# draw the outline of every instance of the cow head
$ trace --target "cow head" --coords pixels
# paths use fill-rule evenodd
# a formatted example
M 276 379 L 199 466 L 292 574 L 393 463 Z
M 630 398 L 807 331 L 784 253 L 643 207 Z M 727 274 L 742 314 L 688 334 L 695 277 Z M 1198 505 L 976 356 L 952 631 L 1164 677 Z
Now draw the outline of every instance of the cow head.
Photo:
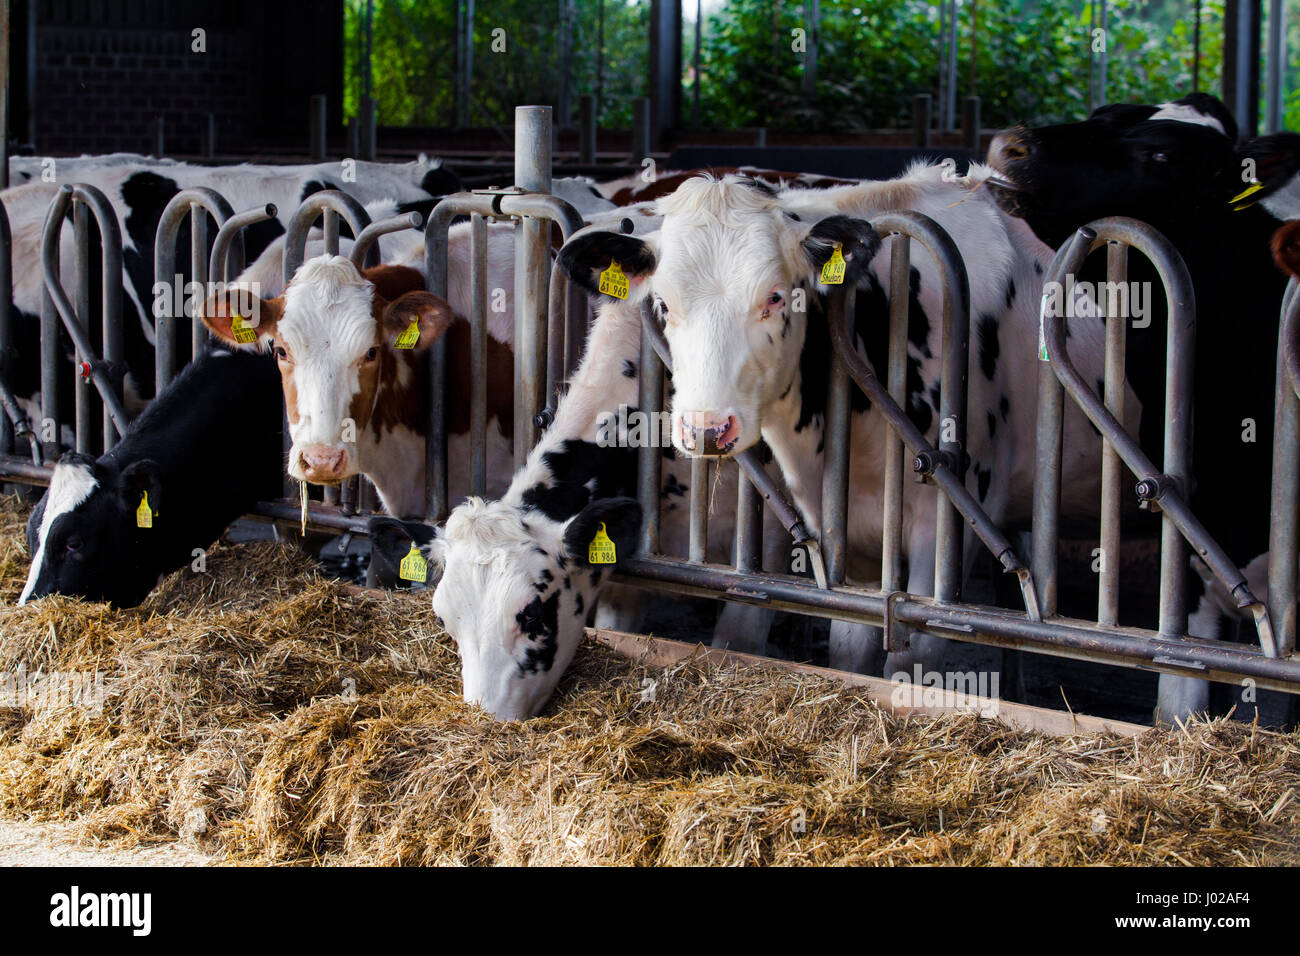
M 642 512 L 634 498 L 595 499 L 567 521 L 554 521 L 541 512 L 511 504 L 471 498 L 451 512 L 445 527 L 423 549 L 432 567 L 442 570 L 433 598 L 433 609 L 457 644 L 461 659 L 464 700 L 478 705 L 500 720 L 521 720 L 536 715 L 546 703 L 573 658 L 602 579 L 614 565 L 589 563 L 589 547 L 602 528 L 614 544 L 616 558 L 633 553 Z M 397 530 L 405 524 L 389 519 L 372 519 L 372 532 L 377 522 L 394 553 L 407 551 L 418 530 L 404 538 Z
M 241 315 L 248 292 L 234 288 L 208 299 L 203 321 L 214 334 L 233 344 L 249 346 L 248 326 L 254 327 L 257 339 L 267 343 L 279 362 L 292 440 L 288 469 L 292 478 L 325 484 L 336 483 L 368 469 L 360 454 L 368 430 L 376 440 L 384 427 L 393 427 L 403 418 L 395 409 L 380 409 L 382 396 L 406 391 L 417 375 L 423 351 L 446 331 L 455 317 L 446 301 L 423 290 L 423 278 L 416 270 L 399 266 L 379 266 L 360 273 L 347 257 L 326 255 L 309 260 L 300 267 L 281 298 L 253 300 L 255 316 Z
M 692 178 L 659 203 L 665 218 L 658 234 L 645 240 L 612 233 L 590 232 L 577 235 L 562 250 L 559 263 L 574 280 L 597 293 L 602 272 L 616 262 L 629 281 L 629 298 L 650 295 L 671 349 L 674 387 L 672 441 L 679 450 L 691 456 L 724 456 L 743 451 L 759 441 L 766 414 L 794 385 L 804 340 L 808 305 L 824 265 L 838 250 L 845 263 L 844 283 L 857 284 L 880 245 L 869 222 L 836 215 L 811 224 L 784 210 L 772 188 L 743 177 L 729 176 L 721 180 Z
M 164 493 L 155 464 L 148 460 L 135 461 L 119 472 L 110 464 L 77 454 L 65 454 L 54 468 L 49 489 L 28 518 L 27 543 L 33 560 L 18 604 L 49 594 L 58 593 L 111 602 L 118 606 L 134 606 L 144 599 L 157 582 L 157 574 L 137 556 L 148 543 L 143 537 L 160 532 L 137 527 L 136 513 L 146 494 L 151 512 L 164 514 Z
M 1149 223 L 1167 233 L 1192 225 L 1220 216 L 1228 210 L 1226 200 L 1241 190 L 1240 164 L 1234 150 L 1238 128 L 1223 103 L 1211 95 L 1198 93 L 1161 106 L 1116 104 L 1100 107 L 1086 121 L 1031 129 L 1020 127 L 1002 132 L 991 142 L 988 161 L 999 177 L 989 185 L 1005 212 L 1025 219 L 1041 241 L 1057 248 L 1076 228 L 1096 219 L 1113 215 L 1130 216 Z

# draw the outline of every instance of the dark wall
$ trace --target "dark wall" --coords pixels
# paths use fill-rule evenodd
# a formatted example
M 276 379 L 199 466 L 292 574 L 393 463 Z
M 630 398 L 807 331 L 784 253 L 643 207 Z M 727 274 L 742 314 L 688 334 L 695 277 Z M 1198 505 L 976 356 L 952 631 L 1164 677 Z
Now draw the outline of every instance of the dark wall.
M 38 152 L 148 151 L 153 117 L 164 117 L 167 153 L 197 153 L 205 114 L 216 116 L 218 153 L 249 152 L 260 148 L 291 146 L 306 150 L 309 96 L 324 92 L 329 98 L 331 136 L 341 135 L 343 0 L 220 0 L 40 0 L 35 6 L 34 145 Z M 195 52 L 193 30 L 205 30 L 205 52 Z M 22 73 L 13 78 L 15 100 L 25 98 Z M 10 133 L 22 142 L 28 139 L 27 125 L 16 123 Z M 16 46 L 27 42 L 20 34 L 25 16 L 14 24 Z

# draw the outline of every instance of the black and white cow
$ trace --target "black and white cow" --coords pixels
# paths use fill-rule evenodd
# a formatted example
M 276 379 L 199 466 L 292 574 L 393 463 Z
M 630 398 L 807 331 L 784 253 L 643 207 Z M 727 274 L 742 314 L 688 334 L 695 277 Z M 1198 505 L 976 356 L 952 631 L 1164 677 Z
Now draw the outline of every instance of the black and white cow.
M 131 425 L 116 447 L 98 459 L 66 453 L 55 467 L 49 489 L 28 519 L 27 536 L 32 562 L 19 604 L 56 592 L 132 607 L 144 599 L 162 576 L 195 560 L 195 549 L 207 548 L 234 519 L 248 512 L 258 500 L 278 496 L 281 485 L 282 450 L 279 376 L 271 359 L 263 354 L 214 350 L 187 366 Z M 147 496 L 151 527 L 141 527 L 136 515 Z
M 970 279 L 972 328 L 968 439 L 970 486 L 995 522 L 1028 520 L 1034 443 L 1038 296 L 1048 252 L 1025 244 L 1023 224 L 1003 214 L 977 190 L 988 170 L 976 167 L 969 179 L 953 179 L 939 166 L 917 165 L 899 179 L 819 190 L 775 189 L 742 177 L 692 179 L 659 204 L 663 228 L 644 239 L 608 233 L 582 233 L 561 252 L 561 263 L 573 277 L 595 292 L 599 275 L 615 260 L 629 279 L 631 302 L 651 296 L 674 356 L 672 440 L 687 455 L 731 455 L 766 440 L 807 523 L 819 528 L 824 457 L 823 433 L 829 348 L 819 271 L 836 248 L 842 251 L 848 283 L 855 283 L 858 347 L 882 370 L 888 329 L 887 264 L 874 256 L 878 246 L 869 218 L 887 210 L 912 209 L 930 216 L 950 233 L 964 258 Z M 878 572 L 882 531 L 884 417 L 855 389 L 849 511 L 850 577 L 867 582 Z M 906 411 L 933 442 L 938 433 L 941 285 L 934 261 L 919 247 L 913 251 Z M 935 569 L 934 486 L 906 483 L 902 532 L 911 594 L 932 594 Z M 1096 511 L 1098 440 L 1080 414 L 1067 415 L 1068 453 L 1063 464 L 1063 507 L 1074 514 Z M 862 671 L 873 665 L 872 631 L 838 624 L 832 631 L 832 665 Z M 943 645 L 927 635 L 916 634 L 909 652 L 890 655 L 885 674 L 909 674 L 920 661 L 934 662 Z M 1076 359 L 1094 379 L 1101 372 L 1102 339 L 1100 326 L 1078 329 Z
M 1112 105 L 1097 110 L 1088 120 L 1064 125 L 1004 131 L 991 144 L 989 160 L 998 178 L 990 188 L 1005 210 L 1024 219 L 1042 243 L 1057 246 L 1081 225 L 1105 216 L 1130 216 L 1152 225 L 1172 242 L 1184 259 L 1193 283 L 1197 307 L 1191 507 L 1241 569 L 1258 568 L 1268 540 L 1276 349 L 1280 306 L 1286 280 L 1274 267 L 1269 246 L 1284 214 L 1296 207 L 1295 170 L 1300 167 L 1300 138 L 1287 133 L 1237 145 L 1237 126 L 1223 103 L 1208 94 L 1193 94 L 1173 102 L 1156 105 Z M 1150 326 L 1130 328 L 1127 337 L 1127 376 L 1146 409 L 1138 434 L 1143 447 L 1156 463 L 1162 460 L 1166 321 L 1164 297 L 1152 265 L 1135 253 L 1129 259 L 1129 281 L 1150 283 L 1156 293 Z M 1161 711 L 1170 715 L 1207 709 L 1209 688 L 1204 682 L 1164 680 Z M 1198 637 L 1223 637 L 1220 603 L 1197 592 L 1188 630 Z M 1104 279 L 1104 257 L 1093 256 L 1079 280 Z

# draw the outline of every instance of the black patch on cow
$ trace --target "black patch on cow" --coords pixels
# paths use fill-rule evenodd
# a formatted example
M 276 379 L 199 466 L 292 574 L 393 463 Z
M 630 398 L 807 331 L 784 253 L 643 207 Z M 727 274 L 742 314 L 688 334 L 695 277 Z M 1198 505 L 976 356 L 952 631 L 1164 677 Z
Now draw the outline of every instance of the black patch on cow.
M 652 273 L 655 267 L 656 259 L 649 246 L 641 240 L 631 236 L 608 232 L 593 232 L 577 236 L 564 245 L 557 257 L 557 263 L 568 276 L 593 295 L 599 295 L 599 274 L 609 267 L 611 261 L 617 261 L 629 280 Z
M 743 186 L 768 197 L 776 198 L 777 193 L 773 187 L 767 183 L 752 177 L 745 176 L 737 178 L 737 183 Z
M 432 197 L 436 198 L 456 193 L 462 191 L 464 185 L 458 175 L 444 165 L 440 164 L 426 172 L 421 181 L 420 187 Z
M 576 617 L 582 617 L 585 609 L 585 605 L 582 593 L 579 592 L 575 594 L 575 609 L 574 613 Z
M 1036 261 L 1032 264 L 1036 275 L 1043 275 L 1043 266 L 1038 262 Z
M 522 497 L 524 507 L 541 512 L 553 521 L 562 522 L 576 515 L 594 499 L 614 497 L 635 492 L 635 450 L 628 448 L 607 448 L 581 440 L 566 440 L 561 446 L 543 455 L 543 462 L 550 473 L 548 480 L 534 485 L 525 491 Z
M 679 482 L 675 475 L 669 474 L 665 479 L 661 493 L 661 498 L 666 499 L 673 496 L 684 497 L 688 490 L 688 486 Z
M 989 437 L 991 439 L 996 435 L 997 419 L 993 412 L 988 412 L 987 417 Z
M 310 196 L 316 193 L 328 190 L 336 190 L 340 187 L 336 185 L 322 180 L 310 180 L 304 184 L 298 200 L 300 204 Z
M 544 600 L 537 596 L 515 616 L 521 631 L 533 645 L 526 649 L 525 658 L 519 665 L 520 675 L 549 671 L 553 664 L 557 646 L 557 616 L 559 591 Z
M 999 403 L 999 413 L 1003 421 L 1006 422 L 1009 416 L 1009 398 L 1004 394 L 1000 396 Z
M 933 354 L 929 342 L 931 328 L 928 316 L 920 306 L 921 276 L 919 269 L 914 266 L 910 268 L 909 287 L 911 299 L 909 306 L 908 341 L 926 358 L 931 358 Z
M 991 480 L 991 470 L 985 469 L 977 463 L 974 466 L 974 471 L 977 481 L 977 489 L 979 500 L 983 503 L 987 496 Z
M 1007 287 L 1005 293 L 1005 304 L 1008 311 L 1012 308 L 1016 294 L 1016 288 L 1014 278 L 1008 277 Z
M 622 367 L 622 375 L 628 378 L 632 378 L 636 377 L 638 373 L 637 364 L 630 359 L 624 359 Z
M 980 368 L 985 377 L 991 381 L 995 377 L 1000 349 L 998 337 L 998 318 L 988 313 L 981 315 L 976 324 L 976 333 L 978 341 Z

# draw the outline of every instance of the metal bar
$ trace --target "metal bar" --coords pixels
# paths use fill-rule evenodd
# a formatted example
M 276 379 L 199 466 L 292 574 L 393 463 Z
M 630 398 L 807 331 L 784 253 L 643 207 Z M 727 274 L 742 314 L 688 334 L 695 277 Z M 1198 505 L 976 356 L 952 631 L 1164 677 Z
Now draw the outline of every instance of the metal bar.
M 962 132 L 963 144 L 970 153 L 972 159 L 980 159 L 981 133 L 981 101 L 979 96 L 967 96 L 963 101 L 962 120 Z
M 662 453 L 659 429 L 651 426 L 645 440 L 637 450 L 637 497 L 642 509 L 642 519 L 639 551 L 645 555 L 659 552 L 660 520 L 659 516 Z M 646 320 L 650 307 L 648 299 L 640 303 L 643 319 L 639 387 L 639 408 L 650 417 L 650 422 L 658 421 L 653 417 L 663 406 L 663 394 L 664 366 L 656 352 Z
M 638 164 L 648 157 L 651 151 L 651 115 L 650 100 L 646 98 L 633 98 L 632 140 L 632 161 Z
M 906 406 L 906 379 L 910 300 L 910 240 L 905 236 L 899 235 L 888 240 L 891 252 L 890 269 L 890 302 L 888 368 L 888 392 L 901 407 Z M 904 479 L 904 450 L 900 436 L 888 429 L 884 439 L 885 458 L 883 491 L 884 509 L 882 531 L 882 589 L 887 592 L 901 589 L 903 585 L 903 561 L 902 518 Z
M 314 162 L 323 162 L 326 158 L 327 98 L 324 94 L 311 95 L 309 113 L 309 151 L 310 159 Z
M 4 205 L 0 201 L 0 397 L 4 397 L 7 413 L 10 406 L 17 407 L 8 383 L 17 359 L 14 353 L 12 319 L 12 236 L 9 220 Z M 0 418 L 0 456 L 8 456 L 14 451 L 18 432 L 18 421 L 10 413 Z M 8 39 L 6 34 L 0 41 L 4 72 L 0 74 L 0 100 L 7 100 L 7 71 Z M 0 27 L 7 30 L 8 8 L 7 0 L 0 0 Z M 0 162 L 7 178 L 7 152 L 4 144 L 0 142 Z M 4 119 L 0 116 L 0 139 L 4 136 L 5 128 Z M 28 440 L 34 450 L 38 447 L 33 436 Z M 0 110 L 4 110 L 8 104 L 0 101 Z
M 215 157 L 217 137 L 215 115 L 209 111 L 202 117 L 200 131 L 200 155 L 204 158 L 211 159 Z
M 366 227 L 370 225 L 370 218 L 363 205 L 356 198 L 337 190 L 323 190 L 307 197 L 292 216 L 287 228 L 284 251 L 283 278 L 286 286 L 304 261 L 307 238 L 317 219 L 324 217 L 325 238 L 328 249 L 331 227 L 333 231 L 334 250 L 338 248 L 337 218 L 341 217 L 349 226 L 354 237 L 362 235 Z
M 192 188 L 180 191 L 167 203 L 160 216 L 154 239 L 154 281 L 170 284 L 170 294 L 155 299 L 153 333 L 155 348 L 155 383 L 157 391 L 161 391 L 171 380 L 177 369 L 177 336 L 175 306 L 177 298 L 183 299 L 184 289 L 183 277 L 176 271 L 176 248 L 180 227 L 187 217 L 194 217 L 195 210 L 204 210 L 217 222 L 219 230 L 232 216 L 233 210 L 228 201 L 216 191 L 206 188 Z M 192 347 L 198 335 L 192 330 L 191 342 Z M 225 274 L 209 270 L 210 276 L 221 276 Z M 193 321 L 201 325 L 197 310 Z M 196 252 L 192 242 L 191 257 Z
M 257 207 L 228 217 L 221 224 L 214 240 L 209 262 L 208 274 L 210 281 L 230 281 L 231 277 L 242 272 L 242 253 L 237 266 L 233 254 L 240 245 L 242 229 L 249 225 L 275 218 L 278 212 L 275 205 L 269 203 L 262 207 Z
M 832 586 L 845 583 L 847 570 L 847 528 L 848 482 L 851 447 L 851 383 L 845 362 L 837 350 L 832 350 L 828 372 L 826 408 L 824 428 L 825 458 L 822 479 L 821 543 L 828 581 Z M 826 321 L 840 327 L 854 328 L 855 312 L 848 302 L 854 291 L 850 289 L 843 294 L 832 294 L 827 302 Z
M 931 144 L 931 121 L 932 99 L 930 94 L 914 94 L 912 104 L 912 116 L 913 146 L 917 148 L 929 148 Z
M 959 641 L 1030 650 L 1054 656 L 1135 667 L 1164 673 L 1235 682 L 1248 677 L 1262 688 L 1300 694 L 1300 658 L 1271 659 L 1248 645 L 1190 639 L 1170 639 L 1140 628 L 1101 629 L 1093 622 L 1062 618 L 1038 622 L 1016 612 L 973 605 L 942 606 L 923 598 L 905 596 L 891 601 L 890 614 L 894 621 Z M 882 626 L 890 595 L 861 588 L 818 589 L 805 579 L 788 576 L 746 574 L 715 565 L 689 565 L 669 559 L 637 556 L 621 560 L 613 579 L 619 583 L 705 597 L 720 597 L 770 608 Z
M 74 202 L 71 208 L 74 237 L 74 287 L 76 319 L 84 333 L 88 332 L 91 319 L 91 301 L 89 255 L 89 213 L 84 204 Z M 79 384 L 74 391 L 75 448 L 77 452 L 97 457 L 99 452 L 94 441 L 92 423 L 97 411 L 93 406 L 93 395 L 91 391 Z M 79 351 L 74 355 L 78 373 L 92 357 Z
M 381 257 L 376 245 L 381 236 L 409 229 L 420 229 L 423 224 L 423 217 L 419 212 L 414 211 L 373 222 L 365 226 L 355 240 L 349 255 L 354 266 L 363 271 L 374 264 L 373 260 Z M 337 234 L 337 223 L 335 229 Z
M 1117 625 L 1119 610 L 1119 576 L 1121 537 L 1121 507 L 1123 464 L 1111 443 L 1103 436 L 1101 480 L 1100 566 L 1099 570 L 1098 623 Z M 1104 402 L 1117 421 L 1124 420 L 1126 333 L 1127 317 L 1122 313 L 1106 317 L 1104 385 Z M 1127 246 L 1111 241 L 1107 246 L 1107 279 L 1112 288 L 1127 287 Z
M 151 156 L 155 158 L 163 158 L 165 154 L 165 124 L 163 116 L 157 116 L 152 120 L 150 128 Z
M 761 492 L 743 470 L 738 475 L 737 487 L 735 561 L 737 571 L 745 573 L 761 573 L 763 556 L 763 518 L 764 506 Z
M 207 245 L 207 221 L 202 203 L 192 202 L 190 218 L 191 248 L 191 280 L 200 289 L 205 289 L 207 285 L 208 250 Z M 192 318 L 191 335 L 191 357 L 196 358 L 208 347 L 209 333 L 197 308 Z
M 708 536 L 709 468 L 710 460 L 702 457 L 691 458 L 691 486 L 689 490 L 689 523 L 688 560 L 694 563 L 704 563 L 707 559 Z
M 1296 336 L 1300 331 L 1300 285 L 1292 278 L 1283 304 L 1278 350 L 1272 469 L 1272 505 L 1270 527 L 1268 581 L 1268 601 L 1279 656 L 1288 656 L 1294 652 L 1296 645 L 1296 609 L 1300 555 L 1300 393 L 1300 369 L 1293 368 L 1290 363 L 1296 358 Z
M 470 410 L 471 460 L 471 491 L 475 496 L 486 495 L 487 481 L 486 447 L 487 421 L 487 283 L 488 240 L 486 219 L 475 212 L 471 217 L 471 273 L 470 277 L 471 383 Z
M 545 350 L 548 320 L 548 256 L 550 225 L 546 220 L 526 215 L 516 232 L 515 289 L 515 361 L 514 460 L 516 469 L 522 467 L 539 434 L 536 417 L 546 405 L 546 373 Z M 548 106 L 519 106 L 515 112 L 515 186 L 532 192 L 548 194 L 551 189 L 552 109 Z

